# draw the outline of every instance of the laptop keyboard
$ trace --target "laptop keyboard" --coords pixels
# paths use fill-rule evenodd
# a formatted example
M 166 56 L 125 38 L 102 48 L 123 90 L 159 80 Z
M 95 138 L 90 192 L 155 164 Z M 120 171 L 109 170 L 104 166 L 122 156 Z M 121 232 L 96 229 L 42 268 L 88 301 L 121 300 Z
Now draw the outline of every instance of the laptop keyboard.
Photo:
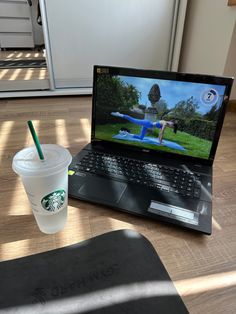
M 137 184 L 144 185 L 150 188 L 168 192 L 173 192 L 189 198 L 199 198 L 201 189 L 201 178 L 200 174 L 171 167 L 127 158 L 98 152 L 89 152 L 79 163 L 69 168 L 77 172 L 82 172 L 100 175 L 111 178 L 115 178 L 120 180 Z

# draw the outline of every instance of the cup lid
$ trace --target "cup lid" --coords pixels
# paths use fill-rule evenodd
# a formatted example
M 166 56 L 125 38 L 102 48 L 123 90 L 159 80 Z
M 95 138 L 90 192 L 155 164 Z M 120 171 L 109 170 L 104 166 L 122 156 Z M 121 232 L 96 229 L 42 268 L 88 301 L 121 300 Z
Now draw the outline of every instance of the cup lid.
M 72 157 L 69 151 L 63 147 L 55 144 L 42 144 L 41 146 L 45 160 L 41 161 L 39 158 L 38 153 L 35 146 L 31 146 L 21 150 L 13 157 L 12 167 L 14 171 L 18 174 L 22 176 L 46 176 L 51 175 L 69 166 L 70 162 L 71 164 Z

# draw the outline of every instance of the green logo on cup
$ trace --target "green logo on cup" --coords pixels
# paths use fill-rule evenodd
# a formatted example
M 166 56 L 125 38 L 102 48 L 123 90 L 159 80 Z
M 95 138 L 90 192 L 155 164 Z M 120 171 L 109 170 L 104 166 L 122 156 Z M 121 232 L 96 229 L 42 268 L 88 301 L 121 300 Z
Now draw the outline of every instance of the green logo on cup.
M 45 196 L 41 201 L 43 208 L 50 212 L 55 212 L 57 211 L 63 206 L 65 199 L 66 192 L 63 190 L 57 190 Z

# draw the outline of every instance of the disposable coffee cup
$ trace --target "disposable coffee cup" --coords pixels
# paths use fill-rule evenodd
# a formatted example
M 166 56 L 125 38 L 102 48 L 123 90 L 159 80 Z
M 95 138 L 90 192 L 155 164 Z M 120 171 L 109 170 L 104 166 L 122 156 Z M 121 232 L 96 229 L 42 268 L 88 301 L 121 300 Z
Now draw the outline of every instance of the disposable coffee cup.
M 35 146 L 28 147 L 18 152 L 13 158 L 12 167 L 15 172 L 20 176 L 30 203 L 34 215 L 39 228 L 44 233 L 51 234 L 62 230 L 66 223 L 67 219 L 68 191 L 68 167 L 71 162 L 72 157 L 68 150 L 58 145 L 50 144 L 42 144 L 41 146 L 45 160 L 40 160 Z

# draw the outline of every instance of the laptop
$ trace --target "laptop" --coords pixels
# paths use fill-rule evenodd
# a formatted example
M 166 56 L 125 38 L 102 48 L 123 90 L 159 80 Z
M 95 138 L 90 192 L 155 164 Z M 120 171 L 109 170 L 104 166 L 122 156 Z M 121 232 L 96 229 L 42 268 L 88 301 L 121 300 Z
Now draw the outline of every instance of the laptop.
M 104 205 L 117 210 L 147 218 L 170 223 L 210 235 L 212 231 L 212 167 L 233 81 L 232 78 L 202 75 L 106 66 L 94 66 L 92 110 L 91 142 L 82 149 L 73 159 L 69 169 L 69 197 Z

